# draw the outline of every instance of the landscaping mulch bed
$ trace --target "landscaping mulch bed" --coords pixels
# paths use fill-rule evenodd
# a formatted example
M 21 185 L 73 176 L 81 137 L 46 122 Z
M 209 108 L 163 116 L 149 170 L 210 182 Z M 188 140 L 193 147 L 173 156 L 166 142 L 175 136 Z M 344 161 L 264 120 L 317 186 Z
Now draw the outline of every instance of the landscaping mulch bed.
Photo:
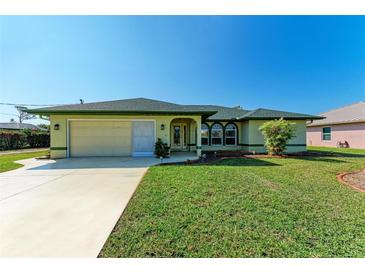
M 207 155 L 207 157 L 194 160 L 189 160 L 181 162 L 170 162 L 158 164 L 158 165 L 162 166 L 167 165 L 191 165 L 212 164 L 220 161 L 226 159 L 230 159 L 251 158 L 253 159 L 258 158 L 287 158 L 291 156 L 287 155 L 272 155 L 262 154 L 250 155 L 246 154 L 248 155 L 235 156 L 237 155 L 227 156 L 219 156 Z
M 365 192 L 365 168 L 364 170 L 356 172 L 348 173 L 344 173 L 339 175 L 338 178 L 341 182 L 359 191 L 364 192 Z
M 158 165 L 192 165 L 199 164 L 197 165 L 206 164 L 212 164 L 220 161 L 224 159 L 229 159 L 250 158 L 254 159 L 261 158 L 283 158 L 317 157 L 341 157 L 345 156 L 340 153 L 323 151 L 307 151 L 292 153 L 288 153 L 281 155 L 271 155 L 263 153 L 258 153 L 254 154 L 243 151 L 207 151 L 203 152 L 204 157 L 194 160 L 189 160 L 182 162 L 174 162 L 162 163 Z M 358 156 L 359 155 L 345 155 L 348 157 L 363 157 L 362 155 Z

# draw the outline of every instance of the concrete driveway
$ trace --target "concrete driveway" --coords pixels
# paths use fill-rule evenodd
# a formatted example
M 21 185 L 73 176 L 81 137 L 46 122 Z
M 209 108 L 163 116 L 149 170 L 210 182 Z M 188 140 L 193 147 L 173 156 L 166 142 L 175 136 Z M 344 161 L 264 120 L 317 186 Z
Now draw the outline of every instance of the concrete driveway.
M 80 158 L 55 160 L 39 160 L 31 159 L 18 161 L 26 166 L 19 169 L 0 174 L 0 257 L 96 257 L 123 211 L 141 179 L 149 166 L 158 163 L 159 159 L 151 158 L 131 158 L 107 157 L 105 158 Z

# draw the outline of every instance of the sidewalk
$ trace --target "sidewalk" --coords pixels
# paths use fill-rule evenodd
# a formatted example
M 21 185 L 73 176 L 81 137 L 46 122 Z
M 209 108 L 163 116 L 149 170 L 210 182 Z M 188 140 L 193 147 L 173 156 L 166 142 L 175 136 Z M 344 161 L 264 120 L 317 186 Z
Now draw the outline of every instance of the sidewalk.
M 15 154 L 31 152 L 35 152 L 48 150 L 50 148 L 26 148 L 28 149 L 24 149 L 10 150 L 0 151 L 0 155 L 6 155 Z

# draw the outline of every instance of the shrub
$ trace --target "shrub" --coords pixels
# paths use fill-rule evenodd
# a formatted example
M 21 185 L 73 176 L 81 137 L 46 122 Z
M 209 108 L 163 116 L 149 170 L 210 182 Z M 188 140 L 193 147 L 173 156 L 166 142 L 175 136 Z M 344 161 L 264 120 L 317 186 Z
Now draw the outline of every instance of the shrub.
M 43 133 L 31 132 L 33 133 L 29 134 L 26 135 L 27 141 L 30 147 L 34 148 L 45 147 L 49 147 L 50 145 L 50 135 L 47 133 Z
M 155 144 L 155 152 L 156 157 L 164 157 L 164 158 L 169 156 L 169 146 L 165 143 L 159 138 Z
M 31 148 L 48 147 L 50 146 L 50 138 L 49 133 L 45 132 L 37 132 L 29 130 L 23 130 L 25 131 L 13 132 L 0 132 L 0 150 L 19 149 L 29 147 Z
M 282 118 L 278 120 L 274 120 L 266 122 L 260 127 L 260 131 L 261 131 L 264 137 L 265 142 L 265 146 L 267 150 L 270 155 L 282 155 L 285 150 L 288 141 L 295 136 L 295 131 L 294 124 Z
M 0 150 L 17 149 L 25 147 L 27 144 L 27 140 L 25 134 L 16 132 L 1 132 L 0 135 Z
M 31 148 L 48 147 L 50 146 L 50 137 L 49 133 L 45 131 L 41 132 L 37 131 L 33 131 L 29 129 L 25 129 L 27 130 L 23 130 L 23 132 L 26 136 L 27 142 Z

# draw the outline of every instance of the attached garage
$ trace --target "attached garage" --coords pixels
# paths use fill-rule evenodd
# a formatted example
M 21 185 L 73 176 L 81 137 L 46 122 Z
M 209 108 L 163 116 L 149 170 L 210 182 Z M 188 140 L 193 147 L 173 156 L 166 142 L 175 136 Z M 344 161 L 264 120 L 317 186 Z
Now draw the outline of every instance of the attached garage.
M 69 120 L 69 156 L 72 157 L 109 156 L 153 156 L 155 138 L 155 125 L 154 121 L 113 120 Z

